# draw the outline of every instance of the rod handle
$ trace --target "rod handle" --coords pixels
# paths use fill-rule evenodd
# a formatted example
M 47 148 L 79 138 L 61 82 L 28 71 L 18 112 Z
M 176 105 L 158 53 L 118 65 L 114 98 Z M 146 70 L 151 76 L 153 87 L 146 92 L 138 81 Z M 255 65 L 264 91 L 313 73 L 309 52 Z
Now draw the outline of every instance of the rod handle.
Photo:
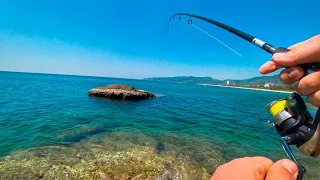
M 315 65 L 318 63 L 304 63 L 306 64 L 302 64 L 298 65 L 302 68 L 303 68 L 303 69 L 305 73 L 305 77 L 308 73 L 309 75 L 309 70 L 314 70 L 312 71 L 320 70 L 319 67 L 315 67 Z M 276 53 L 280 53 L 287 52 L 291 51 L 289 49 L 282 47 L 278 47 L 280 48 L 276 48 L 273 54 Z M 288 68 L 287 66 L 286 68 Z

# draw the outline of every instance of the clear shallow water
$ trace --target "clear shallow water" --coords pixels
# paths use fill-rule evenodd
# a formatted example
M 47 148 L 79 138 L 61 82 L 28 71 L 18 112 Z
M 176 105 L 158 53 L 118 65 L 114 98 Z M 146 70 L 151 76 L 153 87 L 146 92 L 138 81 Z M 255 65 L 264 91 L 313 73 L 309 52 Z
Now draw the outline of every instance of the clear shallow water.
M 80 175 L 88 164 L 93 164 L 100 178 L 109 174 L 116 178 L 118 174 L 126 174 L 131 177 L 141 174 L 140 179 L 149 176 L 157 176 L 163 179 L 179 177 L 183 179 L 206 179 L 219 164 L 232 159 L 245 156 L 265 156 L 275 160 L 286 157 L 279 144 L 275 130 L 265 123 L 261 123 L 257 118 L 261 108 L 269 102 L 287 95 L 279 93 L 227 88 L 133 80 L 90 77 L 0 72 L 0 128 L 0 155 L 3 161 L 0 165 L 0 173 L 5 178 L 19 177 L 22 173 L 15 174 L 11 171 L 16 168 L 21 170 L 21 165 L 25 161 L 32 167 L 34 172 L 41 172 L 38 176 L 44 178 L 50 178 L 49 174 L 64 177 L 60 172 L 69 172 L 68 168 L 79 170 Z M 112 83 L 122 83 L 163 95 L 158 98 L 137 102 L 113 101 L 85 96 L 89 89 Z M 307 167 L 308 173 L 307 179 L 320 179 L 320 173 L 316 171 L 320 166 L 320 160 L 306 157 L 296 153 L 300 162 Z M 102 159 L 109 162 L 116 162 L 115 166 L 129 167 L 138 166 L 135 170 L 129 169 L 103 169 L 96 163 Z M 71 163 L 59 169 L 60 165 L 67 162 Z M 142 162 L 140 170 L 136 161 Z M 314 115 L 316 109 L 309 108 Z M 123 160 L 113 159 L 119 156 Z M 150 160 L 151 164 L 142 164 Z M 34 174 L 29 174 L 30 178 L 34 178 Z M 149 171 L 144 175 L 142 171 Z

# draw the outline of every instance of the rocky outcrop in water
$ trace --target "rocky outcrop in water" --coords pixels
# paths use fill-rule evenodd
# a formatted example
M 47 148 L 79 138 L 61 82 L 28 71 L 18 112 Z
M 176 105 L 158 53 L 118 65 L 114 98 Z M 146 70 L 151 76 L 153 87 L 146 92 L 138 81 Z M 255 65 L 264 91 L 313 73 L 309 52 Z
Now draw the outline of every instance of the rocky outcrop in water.
M 156 95 L 152 93 L 143 90 L 139 90 L 134 88 L 130 86 L 119 84 L 113 84 L 103 87 L 99 87 L 92 89 L 88 92 L 88 96 L 102 97 L 105 98 L 121 100 L 140 100 L 154 98 L 156 97 Z

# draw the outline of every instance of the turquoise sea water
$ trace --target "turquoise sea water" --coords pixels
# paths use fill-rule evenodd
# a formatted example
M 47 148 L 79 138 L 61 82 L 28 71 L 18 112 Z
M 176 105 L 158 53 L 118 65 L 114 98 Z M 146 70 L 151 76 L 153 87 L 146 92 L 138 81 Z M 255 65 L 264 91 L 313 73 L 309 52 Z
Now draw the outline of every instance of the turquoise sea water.
M 46 160 L 46 164 L 52 163 L 52 158 L 72 159 L 81 156 L 72 163 L 80 163 L 82 157 L 89 162 L 92 157 L 95 161 L 103 155 L 114 151 L 110 156 L 124 152 L 127 156 L 134 148 L 134 158 L 138 158 L 140 152 L 147 149 L 154 153 L 154 157 L 148 156 L 161 165 L 151 172 L 163 173 L 163 168 L 173 166 L 176 161 L 184 161 L 180 164 L 190 163 L 187 168 L 199 169 L 196 177 L 201 179 L 200 175 L 204 172 L 210 175 L 219 164 L 235 158 L 246 156 L 265 156 L 275 160 L 286 157 L 280 146 L 276 132 L 269 124 L 260 122 L 257 118 L 261 108 L 273 100 L 287 96 L 288 94 L 239 89 L 159 82 L 136 80 L 72 76 L 0 72 L 0 154 L 1 158 L 0 169 L 0 177 L 19 177 L 24 172 L 16 173 L 9 171 L 20 165 L 12 162 L 24 162 L 40 164 Z M 117 83 L 126 84 L 161 95 L 159 98 L 138 102 L 116 101 L 89 97 L 85 95 L 91 88 L 110 84 Z M 316 171 L 320 166 L 320 159 L 313 159 L 296 153 L 298 159 L 308 170 L 307 179 L 320 179 L 320 173 Z M 174 180 L 178 174 L 184 174 L 182 179 L 195 179 L 181 166 L 177 164 L 176 175 L 166 175 Z M 39 177 L 45 178 L 54 166 L 43 165 L 37 169 L 33 169 L 32 172 L 41 171 Z M 93 155 L 82 155 L 96 147 L 101 149 L 94 151 Z M 162 160 L 171 157 L 169 165 L 162 165 Z M 142 173 L 140 169 L 136 169 L 137 172 L 120 172 L 126 174 Z M 116 170 L 109 170 L 111 174 L 117 174 Z M 316 109 L 310 108 L 311 114 L 315 113 Z M 102 176 L 109 176 L 107 169 Z M 77 168 L 71 165 L 64 165 L 70 168 Z M 54 161 L 58 166 L 60 161 Z M 66 168 L 60 171 L 70 171 Z M 139 161 L 143 164 L 145 159 Z

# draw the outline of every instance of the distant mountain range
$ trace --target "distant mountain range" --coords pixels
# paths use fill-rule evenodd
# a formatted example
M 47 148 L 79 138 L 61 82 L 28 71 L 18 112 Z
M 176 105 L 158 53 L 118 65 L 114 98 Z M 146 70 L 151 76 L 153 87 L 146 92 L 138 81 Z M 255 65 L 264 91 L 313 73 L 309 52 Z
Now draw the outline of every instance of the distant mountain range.
M 227 84 L 228 80 L 230 85 L 236 84 L 234 85 L 251 85 L 249 86 L 263 85 L 267 83 L 271 83 L 276 86 L 285 86 L 280 80 L 277 74 L 273 76 L 265 76 L 255 77 L 248 79 L 238 80 L 228 79 L 224 80 L 220 80 L 209 77 L 201 77 L 187 76 L 167 77 L 162 77 L 146 78 L 143 80 L 158 81 L 170 82 L 183 83 L 204 84 L 211 84 L 220 85 Z

